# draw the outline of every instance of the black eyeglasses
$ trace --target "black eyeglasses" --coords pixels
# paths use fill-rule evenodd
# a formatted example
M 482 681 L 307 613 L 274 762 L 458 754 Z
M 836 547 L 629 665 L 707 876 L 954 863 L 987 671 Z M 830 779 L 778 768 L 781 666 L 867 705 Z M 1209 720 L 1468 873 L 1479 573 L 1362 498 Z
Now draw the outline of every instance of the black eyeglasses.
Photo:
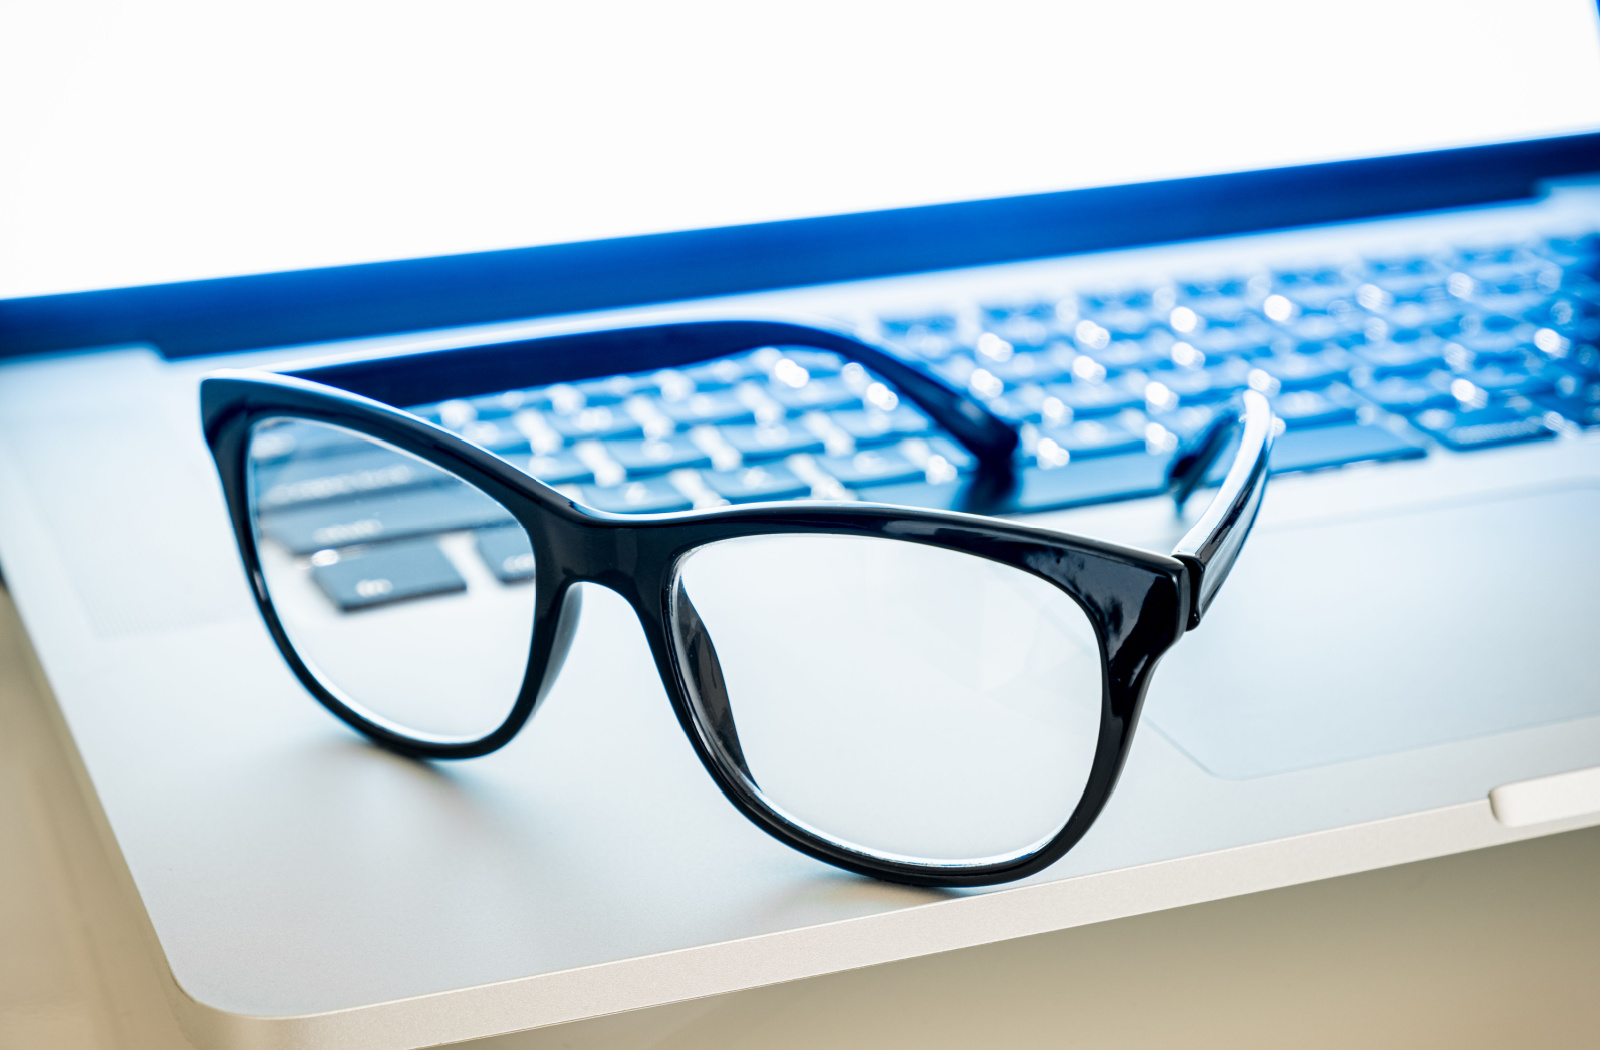
M 1125 759 L 1154 664 L 1207 610 L 1252 525 L 1265 487 L 1273 421 L 1265 398 L 1249 392 L 1171 463 L 1171 489 L 1181 504 L 1238 434 L 1238 451 L 1210 507 L 1169 557 L 972 513 L 845 502 L 762 502 L 669 514 L 627 515 L 594 511 L 490 452 L 500 430 L 537 441 L 547 425 L 518 392 L 592 377 L 688 366 L 766 347 L 841 355 L 912 402 L 975 458 L 961 506 L 992 509 L 1010 485 L 1017 433 L 983 405 L 886 349 L 834 330 L 776 322 L 718 321 L 634 327 L 265 373 L 217 372 L 200 386 L 204 427 L 259 609 L 282 654 L 305 687 L 336 716 L 381 745 L 416 758 L 469 758 L 499 749 L 521 729 L 554 684 L 578 621 L 582 582 L 613 589 L 635 610 L 671 703 L 697 755 L 729 800 L 760 828 L 803 853 L 852 871 L 907 884 L 969 886 L 1019 879 L 1050 865 L 1082 837 L 1105 805 Z M 478 420 L 479 444 L 396 407 L 503 391 Z M 593 459 L 594 445 L 556 435 L 561 457 Z M 612 416 L 589 420 L 603 433 Z

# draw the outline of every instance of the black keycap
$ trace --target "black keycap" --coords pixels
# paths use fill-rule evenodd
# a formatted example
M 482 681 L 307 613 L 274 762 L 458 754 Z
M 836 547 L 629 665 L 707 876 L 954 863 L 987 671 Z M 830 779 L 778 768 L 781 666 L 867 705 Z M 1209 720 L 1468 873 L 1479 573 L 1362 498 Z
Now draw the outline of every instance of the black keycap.
M 1147 442 L 1142 427 L 1134 428 L 1115 418 L 1081 420 L 1065 426 L 1044 428 L 1043 434 L 1055 442 L 1075 459 L 1115 455 L 1143 450 Z
M 605 446 L 606 452 L 625 469 L 630 478 L 646 477 L 686 468 L 710 467 L 712 459 L 686 436 L 672 435 L 662 439 L 609 441 Z
M 572 483 L 585 484 L 593 481 L 592 469 L 584 463 L 569 449 L 548 456 L 508 457 L 510 462 L 547 484 L 556 485 Z
M 911 461 L 897 448 L 860 451 L 851 456 L 837 456 L 821 457 L 818 462 L 826 472 L 848 487 L 857 488 L 864 486 L 890 484 L 924 476 L 924 469 Z
M 1355 422 L 1357 414 L 1356 400 L 1349 389 L 1338 383 L 1319 390 L 1302 390 L 1285 392 L 1271 399 L 1274 413 L 1290 428 L 1327 426 L 1332 424 Z
M 591 438 L 603 440 L 637 437 L 642 434 L 642 425 L 619 407 L 613 406 L 586 407 L 569 415 L 550 413 L 547 418 L 552 428 L 568 440 Z
M 464 591 L 467 583 L 432 539 L 390 544 L 338 556 L 337 560 L 313 564 L 311 578 L 342 612 L 349 612 L 412 599 Z
M 1450 373 L 1439 370 L 1420 376 L 1396 375 L 1358 386 L 1359 393 L 1390 412 L 1407 413 L 1423 409 L 1451 407 L 1457 403 L 1450 389 L 1455 377 Z
M 931 421 L 919 411 L 906 405 L 899 405 L 891 412 L 886 413 L 876 409 L 854 410 L 841 410 L 828 414 L 831 421 L 854 439 L 858 447 L 865 448 L 894 442 L 903 437 L 928 433 L 932 427 Z
M 682 400 L 672 401 L 663 400 L 657 403 L 657 407 L 680 427 L 686 427 L 703 424 L 718 425 L 749 423 L 754 421 L 753 411 L 728 389 L 709 392 L 698 392 Z
M 1137 453 L 1125 455 L 1072 461 L 1063 467 L 1052 469 L 1026 468 L 1021 472 L 1020 489 L 1014 501 L 1018 511 L 1036 511 L 1157 495 L 1166 491 L 1165 472 L 1169 457 Z
M 369 443 L 341 454 L 303 459 L 299 458 L 259 467 L 255 473 L 257 506 L 264 512 L 440 484 L 450 480 L 450 475 L 421 461 Z
M 326 549 L 511 523 L 511 514 L 497 503 L 469 486 L 455 484 L 355 499 L 324 506 L 305 507 L 261 516 L 262 534 L 297 554 L 309 554 Z
M 661 513 L 691 509 L 693 503 L 664 478 L 653 478 L 611 487 L 584 486 L 581 491 L 583 502 L 600 510 L 616 513 Z
M 1527 416 L 1505 405 L 1491 405 L 1481 409 L 1465 410 L 1432 409 L 1421 412 L 1412 417 L 1413 423 L 1453 450 L 1466 451 L 1552 437 L 1554 432 L 1539 415 Z
M 766 392 L 793 414 L 810 410 L 826 410 L 861 407 L 860 396 L 840 378 L 810 379 L 798 388 L 776 379 L 767 385 Z
M 520 525 L 476 530 L 474 536 L 478 555 L 502 583 L 514 583 L 533 579 L 535 575 L 535 558 L 528 535 Z
M 812 487 L 780 463 L 769 463 L 763 466 L 755 466 L 729 471 L 703 471 L 701 477 L 713 492 L 732 503 L 741 503 L 795 499 L 809 495 Z
M 1275 440 L 1271 456 L 1271 470 L 1274 474 L 1332 467 L 1357 462 L 1420 458 L 1426 455 L 1425 448 L 1382 427 L 1369 424 L 1352 424 L 1289 430 Z
M 750 463 L 782 458 L 797 453 L 812 453 L 823 451 L 823 442 L 812 433 L 796 423 L 779 423 L 770 425 L 743 425 L 720 428 L 723 438 Z

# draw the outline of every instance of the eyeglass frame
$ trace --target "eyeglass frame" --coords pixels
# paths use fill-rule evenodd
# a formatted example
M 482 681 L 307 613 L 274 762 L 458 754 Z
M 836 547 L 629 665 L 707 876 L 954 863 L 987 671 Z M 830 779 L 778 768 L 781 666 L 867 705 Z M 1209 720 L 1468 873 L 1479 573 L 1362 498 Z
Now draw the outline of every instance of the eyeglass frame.
M 253 595 L 274 642 L 302 685 L 339 719 L 383 747 L 417 759 L 471 759 L 504 747 L 537 711 L 559 675 L 582 609 L 578 582 L 602 585 L 622 596 L 638 616 L 675 715 L 705 769 L 735 808 L 768 834 L 806 855 L 858 874 L 911 885 L 961 887 L 989 885 L 1028 877 L 1055 862 L 1083 837 L 1108 802 L 1129 752 L 1143 701 L 1157 661 L 1186 631 L 1196 629 L 1236 558 L 1262 503 L 1274 426 L 1265 397 L 1247 391 L 1238 410 L 1224 410 L 1198 441 L 1175 458 L 1168 474 L 1180 506 L 1239 430 L 1239 449 L 1213 501 L 1170 556 L 977 514 L 853 502 L 784 501 L 659 514 L 614 514 L 587 507 L 457 435 L 395 406 L 690 364 L 770 345 L 832 350 L 881 376 L 965 446 L 978 460 L 976 482 L 967 488 L 968 506 L 990 506 L 1014 484 L 1015 429 L 928 370 L 859 334 L 783 321 L 680 321 L 286 368 L 280 372 L 223 370 L 200 382 L 201 418 Z M 1065 592 L 1089 616 L 1099 645 L 1103 685 L 1099 734 L 1084 792 L 1061 830 L 1045 842 L 975 864 L 920 861 L 828 838 L 765 798 L 743 761 L 715 655 L 682 588 L 677 569 L 692 551 L 721 540 L 783 532 L 864 536 L 921 544 L 987 559 L 1043 579 Z M 534 629 L 522 686 L 504 722 L 483 737 L 460 741 L 409 731 L 361 707 L 302 659 L 277 614 L 256 546 L 248 481 L 249 441 L 255 423 L 282 417 L 341 427 L 384 442 L 472 484 L 507 510 L 527 532 L 535 554 Z M 682 646 L 673 628 L 685 622 L 680 597 L 695 622 Z

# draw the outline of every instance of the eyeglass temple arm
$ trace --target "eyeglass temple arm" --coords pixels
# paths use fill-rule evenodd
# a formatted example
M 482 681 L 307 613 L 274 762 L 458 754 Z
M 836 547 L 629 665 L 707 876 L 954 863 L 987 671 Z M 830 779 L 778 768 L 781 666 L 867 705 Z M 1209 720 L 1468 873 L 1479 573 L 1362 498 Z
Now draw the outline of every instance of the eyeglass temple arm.
M 1227 410 L 1188 451 L 1177 457 L 1169 471 L 1169 486 L 1180 507 L 1198 486 L 1241 422 L 1243 426 L 1239 448 L 1218 493 L 1199 520 L 1177 545 L 1172 554 L 1188 568 L 1191 588 L 1188 630 L 1196 628 L 1235 561 L 1256 518 L 1267 481 L 1274 420 L 1267 398 L 1253 390 L 1244 393 L 1242 411 Z
M 981 404 L 928 371 L 861 337 L 822 326 L 763 320 L 715 320 L 680 322 L 568 334 L 286 369 L 284 374 L 332 386 L 398 406 L 421 404 L 512 389 L 688 365 L 763 346 L 793 345 L 834 351 L 878 374 L 965 446 L 984 468 L 1010 470 L 1019 434 Z

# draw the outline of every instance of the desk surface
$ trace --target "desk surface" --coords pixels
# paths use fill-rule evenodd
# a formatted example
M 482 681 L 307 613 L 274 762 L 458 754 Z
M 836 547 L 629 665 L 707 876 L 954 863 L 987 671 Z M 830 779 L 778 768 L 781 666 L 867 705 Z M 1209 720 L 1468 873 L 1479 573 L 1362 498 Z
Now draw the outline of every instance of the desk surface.
M 1374 1047 L 1590 1047 L 1600 1011 L 1600 828 L 1485 850 L 691 1002 L 479 1041 L 474 1050 L 617 1050 L 847 1046 L 950 1048 L 982 1045 L 1118 1047 Z M 96 833 L 90 804 L 79 791 L 45 691 L 9 600 L 0 591 L 0 945 L 0 1049 L 47 1047 L 63 1050 L 188 1050 L 162 988 L 161 966 L 140 933 L 145 922 Z

